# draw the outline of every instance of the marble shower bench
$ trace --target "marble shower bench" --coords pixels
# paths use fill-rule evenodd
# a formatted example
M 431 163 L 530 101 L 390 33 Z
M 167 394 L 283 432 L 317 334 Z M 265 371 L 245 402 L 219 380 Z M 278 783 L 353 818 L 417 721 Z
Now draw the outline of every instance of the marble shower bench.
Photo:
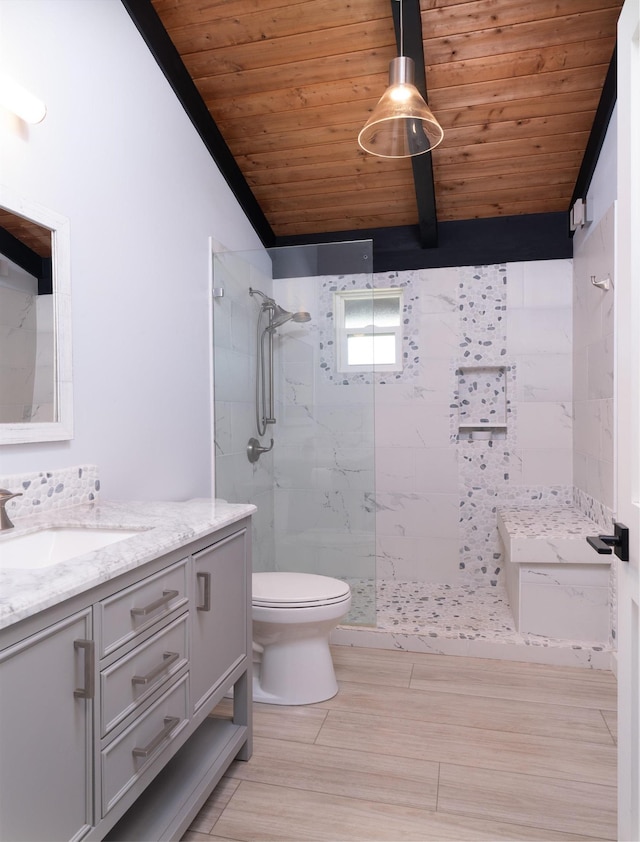
M 536 634 L 551 638 L 607 643 L 610 631 L 609 583 L 611 555 L 598 555 L 587 543 L 586 536 L 602 534 L 603 528 L 574 507 L 567 506 L 541 507 L 498 507 L 498 528 L 505 552 L 505 574 L 507 590 L 517 630 L 522 633 Z

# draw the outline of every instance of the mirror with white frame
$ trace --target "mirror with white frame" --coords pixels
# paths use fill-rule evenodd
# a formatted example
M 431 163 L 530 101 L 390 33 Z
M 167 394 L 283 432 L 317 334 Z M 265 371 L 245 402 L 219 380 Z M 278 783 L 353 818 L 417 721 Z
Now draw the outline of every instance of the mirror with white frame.
M 69 222 L 67 218 L 35 203 L 26 201 L 0 185 L 0 445 L 72 439 L 73 433 Z

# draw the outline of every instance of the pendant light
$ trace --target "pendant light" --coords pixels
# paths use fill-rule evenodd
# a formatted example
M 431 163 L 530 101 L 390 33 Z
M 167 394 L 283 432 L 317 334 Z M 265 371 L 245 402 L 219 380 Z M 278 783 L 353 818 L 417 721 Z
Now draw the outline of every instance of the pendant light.
M 415 85 L 415 66 L 412 58 L 404 56 L 403 29 L 403 6 L 400 0 L 400 56 L 391 61 L 389 72 L 389 86 L 383 94 L 371 115 L 358 135 L 358 143 L 365 152 L 381 157 L 394 158 L 410 157 L 426 153 L 437 146 L 443 140 L 444 132 Z

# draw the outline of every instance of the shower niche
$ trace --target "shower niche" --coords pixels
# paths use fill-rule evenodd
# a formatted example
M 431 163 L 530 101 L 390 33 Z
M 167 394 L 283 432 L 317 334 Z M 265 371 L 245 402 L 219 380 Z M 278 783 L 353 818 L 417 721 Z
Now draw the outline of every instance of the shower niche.
M 507 396 L 507 367 L 490 365 L 462 365 L 456 369 L 458 406 L 458 439 L 485 440 L 497 437 L 502 437 L 506 434 L 508 409 Z

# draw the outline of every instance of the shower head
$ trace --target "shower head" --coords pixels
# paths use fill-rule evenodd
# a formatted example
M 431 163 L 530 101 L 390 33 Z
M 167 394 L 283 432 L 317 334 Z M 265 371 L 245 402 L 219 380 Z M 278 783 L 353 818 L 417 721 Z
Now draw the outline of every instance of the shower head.
M 300 311 L 292 314 L 292 320 L 297 323 L 303 323 L 307 322 L 311 320 L 311 316 L 308 312 L 304 311 Z
M 262 297 L 263 301 L 261 308 L 262 311 L 270 311 L 271 315 L 270 323 L 266 330 L 274 330 L 287 322 L 291 320 L 297 323 L 302 323 L 310 321 L 311 317 L 309 313 L 305 311 L 293 313 L 286 310 L 276 303 L 274 299 L 269 297 L 264 293 L 257 289 L 249 288 L 249 293 L 251 296 L 258 295 Z
M 303 311 L 292 313 L 275 304 L 273 310 L 272 319 L 270 327 L 274 329 L 282 325 L 291 320 L 297 323 L 301 323 L 310 321 L 311 317 L 309 313 Z

